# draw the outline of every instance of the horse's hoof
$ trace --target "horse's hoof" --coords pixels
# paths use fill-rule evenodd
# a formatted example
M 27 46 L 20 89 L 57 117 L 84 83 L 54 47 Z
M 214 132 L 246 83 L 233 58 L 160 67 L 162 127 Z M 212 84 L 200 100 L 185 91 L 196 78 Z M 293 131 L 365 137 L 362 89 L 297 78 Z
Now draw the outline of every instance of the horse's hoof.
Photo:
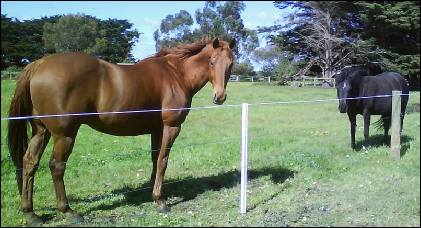
M 170 208 L 166 205 L 160 205 L 157 207 L 157 211 L 160 213 L 165 213 L 163 214 L 168 213 L 170 212 Z
M 27 222 L 27 226 L 32 227 L 38 227 L 42 226 L 43 222 L 43 220 L 33 212 L 27 212 L 29 213 L 25 213 L 26 220 Z
M 65 214 L 67 222 L 68 222 L 72 224 L 76 224 L 81 223 L 84 221 L 83 217 L 79 215 L 73 211 L 67 211 L 69 212 L 65 212 Z

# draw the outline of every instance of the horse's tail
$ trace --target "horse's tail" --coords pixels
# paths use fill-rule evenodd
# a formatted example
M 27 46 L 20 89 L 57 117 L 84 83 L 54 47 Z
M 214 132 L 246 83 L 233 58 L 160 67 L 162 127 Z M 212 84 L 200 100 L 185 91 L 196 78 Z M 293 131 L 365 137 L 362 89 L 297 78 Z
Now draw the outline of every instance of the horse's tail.
M 381 130 L 383 128 L 385 121 L 387 121 L 390 123 L 386 126 L 389 126 L 390 129 L 391 118 L 389 117 L 385 117 L 381 116 L 380 119 L 373 123 L 374 128 L 377 130 Z
M 380 119 L 373 123 L 374 128 L 377 130 L 381 130 L 383 127 L 384 121 L 382 117 L 380 117 Z
M 22 177 L 23 157 L 28 146 L 27 124 L 28 120 L 23 119 L 21 120 L 9 120 L 7 136 L 7 141 L 10 154 L 13 161 L 16 167 L 16 172 L 19 190 L 21 192 Z M 25 68 L 22 72 L 16 86 L 14 97 L 12 99 L 9 111 L 9 117 L 27 116 L 32 114 L 32 104 L 30 94 L 29 84 L 32 73 L 33 75 L 34 68 L 37 64 L 34 62 L 25 67 Z

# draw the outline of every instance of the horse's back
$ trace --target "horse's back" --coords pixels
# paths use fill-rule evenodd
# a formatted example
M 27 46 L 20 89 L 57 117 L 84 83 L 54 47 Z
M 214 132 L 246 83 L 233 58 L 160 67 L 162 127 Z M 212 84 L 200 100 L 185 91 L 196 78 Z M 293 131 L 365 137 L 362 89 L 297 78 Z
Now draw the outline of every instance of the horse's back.
M 359 96 L 367 97 L 370 96 L 388 95 L 392 95 L 392 91 L 396 90 L 402 92 L 402 94 L 409 94 L 409 87 L 406 81 L 403 76 L 396 72 L 385 72 L 374 76 L 367 76 L 363 77 Z M 389 115 L 391 111 L 391 97 L 385 97 L 381 98 L 367 99 L 362 103 L 365 103 L 366 108 L 370 108 L 372 113 L 372 114 L 385 115 Z M 408 96 L 402 96 L 402 111 L 404 111 L 408 100 Z
M 403 76 L 398 73 L 394 72 L 386 72 L 373 76 L 366 76 L 361 78 L 363 78 L 361 86 L 363 87 L 366 93 L 365 95 L 385 95 L 392 94 L 392 90 L 398 90 L 403 92 L 401 93 L 406 93 L 410 90 L 407 83 Z

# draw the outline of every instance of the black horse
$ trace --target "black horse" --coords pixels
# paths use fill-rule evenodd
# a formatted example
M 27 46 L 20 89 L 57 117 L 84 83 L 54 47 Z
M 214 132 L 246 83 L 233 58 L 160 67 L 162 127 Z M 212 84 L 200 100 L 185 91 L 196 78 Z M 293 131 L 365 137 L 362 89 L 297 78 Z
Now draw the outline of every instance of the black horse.
M 366 146 L 369 134 L 370 115 L 382 115 L 377 124 L 384 126 L 384 144 L 388 144 L 388 132 L 391 124 L 392 96 L 384 97 L 357 99 L 343 99 L 345 98 L 368 97 L 382 95 L 391 95 L 393 90 L 398 90 L 405 94 L 409 94 L 409 88 L 407 83 L 403 76 L 395 72 L 385 72 L 380 74 L 381 68 L 370 65 L 349 67 L 342 70 L 339 74 L 335 75 L 335 81 L 337 90 L 337 94 L 339 101 L 339 110 L 341 114 L 347 112 L 351 126 L 351 144 L 353 149 L 355 149 L 355 140 L 356 114 L 362 114 L 364 119 L 364 141 L 363 145 Z M 408 96 L 401 96 L 401 125 L 402 127 L 406 107 L 408 100 Z

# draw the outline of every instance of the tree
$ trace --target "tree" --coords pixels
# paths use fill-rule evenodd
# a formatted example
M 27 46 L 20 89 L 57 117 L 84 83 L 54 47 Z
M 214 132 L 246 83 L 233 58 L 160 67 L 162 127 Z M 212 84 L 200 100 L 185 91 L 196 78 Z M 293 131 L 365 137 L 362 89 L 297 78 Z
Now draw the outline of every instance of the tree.
M 417 1 L 393 1 L 389 2 L 377 1 L 370 2 L 358 1 L 354 4 L 359 13 L 359 18 L 363 24 L 362 28 L 362 39 L 369 40 L 381 50 L 382 54 L 382 62 L 386 64 L 389 69 L 403 73 L 401 74 L 420 78 L 420 3 Z
M 246 7 L 242 1 L 206 1 L 205 6 L 202 10 L 198 9 L 195 13 L 196 22 L 200 25 L 199 29 L 200 33 L 211 37 L 220 37 L 227 40 L 236 39 L 237 44 L 234 51 L 239 58 L 246 58 L 259 44 L 256 30 L 250 30 L 245 28 L 241 17 L 241 13 Z
M 261 65 L 261 72 L 264 77 L 270 77 L 274 80 L 283 80 L 283 78 L 287 78 L 295 74 L 298 69 L 292 59 L 288 52 L 275 45 L 268 45 L 265 47 L 259 48 L 254 51 L 252 57 L 257 63 Z
M 194 34 L 191 30 L 191 25 L 193 24 L 193 20 L 192 16 L 188 12 L 184 10 L 180 10 L 180 12 L 173 15 L 167 15 L 166 18 L 161 21 L 160 29 L 157 29 L 154 33 L 154 39 L 156 43 L 155 47 L 156 47 L 157 52 L 161 46 L 170 47 L 176 46 L 181 43 L 190 43 L 194 41 L 199 38 L 198 34 Z
M 297 8 L 298 10 L 289 16 L 289 22 L 284 26 L 273 26 L 272 30 L 278 31 L 278 36 L 269 36 L 272 43 L 285 48 L 296 55 L 296 59 L 302 59 L 308 61 L 313 60 L 315 64 L 319 66 L 324 77 L 329 77 L 333 76 L 336 70 L 346 64 L 350 56 L 354 54 L 351 50 L 351 44 L 354 40 L 350 31 L 355 30 L 353 23 L 347 24 L 347 21 L 354 17 L 353 14 L 347 14 L 344 9 L 350 3 L 338 2 L 322 2 L 308 1 L 296 2 L 286 1 L 284 2 L 275 2 L 275 6 L 281 9 L 288 7 Z
M 88 17 L 82 14 L 78 14 L 74 15 L 70 14 L 62 17 L 55 23 L 46 23 L 44 26 L 44 32 L 43 36 L 44 44 L 46 49 L 51 50 L 55 52 L 66 52 L 71 51 L 88 52 L 89 48 L 94 46 L 97 38 L 99 34 L 98 24 L 96 20 L 91 17 Z
M 235 38 L 237 44 L 234 51 L 239 58 L 243 57 L 244 59 L 259 45 L 257 31 L 244 28 L 243 20 L 241 18 L 241 13 L 245 8 L 245 4 L 241 1 L 228 1 L 224 2 L 218 1 L 206 1 L 203 9 L 197 9 L 195 12 L 195 18 L 199 28 L 192 30 L 193 19 L 187 11 L 182 10 L 174 15 L 167 15 L 161 22 L 160 29 L 154 32 L 154 39 L 156 43 L 156 49 L 158 50 L 160 46 L 173 47 L 181 43 L 190 43 L 196 41 L 204 36 L 216 38 L 217 37 L 229 41 Z
M 254 70 L 253 66 L 250 61 L 251 60 L 245 60 L 245 61 L 234 64 L 231 73 L 232 75 L 247 76 L 253 76 L 257 73 Z
M 295 58 L 302 59 L 306 61 L 313 59 L 317 60 L 318 64 L 324 71 L 326 76 L 331 75 L 331 71 L 349 64 L 365 63 L 374 61 L 383 63 L 389 70 L 397 71 L 404 75 L 415 75 L 419 78 L 419 54 L 420 50 L 419 41 L 419 2 L 375 1 L 368 2 L 364 1 L 333 1 L 323 2 L 301 1 L 283 1 L 273 4 L 280 9 L 290 7 L 298 10 L 288 16 L 291 22 L 286 25 L 276 25 L 268 27 L 259 28 L 259 32 L 274 32 L 278 33 L 268 36 L 269 43 L 277 45 L 286 49 L 295 55 Z
M 282 85 L 287 83 L 286 82 L 292 79 L 293 75 L 295 75 L 299 70 L 299 65 L 292 61 L 286 58 L 279 58 L 277 63 L 274 67 L 272 76 L 274 80 L 280 81 Z
M 136 62 L 131 52 L 132 49 L 140 34 L 137 30 L 133 30 L 131 29 L 133 25 L 126 20 L 113 19 L 104 20 L 98 21 L 98 31 L 99 36 L 95 40 L 95 45 L 87 49 L 87 52 L 94 55 L 107 61 L 116 63 L 121 62 Z
M 134 62 L 135 60 L 131 52 L 133 46 L 137 40 L 140 34 L 137 30 L 132 30 L 133 24 L 125 20 L 114 19 L 100 20 L 92 16 L 80 14 L 74 15 L 70 14 L 62 17 L 55 23 L 46 23 L 44 26 L 44 35 L 43 37 L 45 49 L 52 53 L 74 51 L 82 52 L 96 56 L 107 61 L 116 63 L 121 62 Z
M 12 65 L 22 67 L 28 62 L 41 58 L 46 52 L 43 46 L 43 42 L 42 38 L 43 34 L 43 25 L 48 22 L 56 22 L 60 16 L 58 15 L 47 17 L 43 17 L 39 19 L 20 21 L 14 18 L 10 18 L 2 14 L 1 17 L 1 45 L 2 61 L 1 66 L 2 70 Z

